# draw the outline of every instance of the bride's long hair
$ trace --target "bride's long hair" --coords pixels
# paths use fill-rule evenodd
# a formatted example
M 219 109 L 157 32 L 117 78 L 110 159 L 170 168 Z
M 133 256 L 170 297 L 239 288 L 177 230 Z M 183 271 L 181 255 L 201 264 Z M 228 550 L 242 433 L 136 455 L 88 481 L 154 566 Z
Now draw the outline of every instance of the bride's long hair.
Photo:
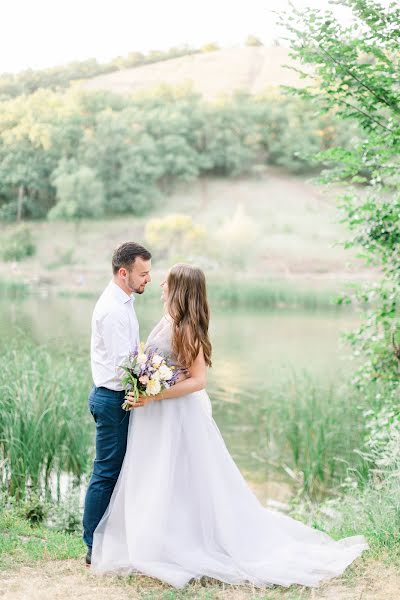
M 209 318 L 209 308 L 207 299 L 206 284 L 204 272 L 199 268 L 191 265 L 179 263 L 173 266 L 169 272 L 167 278 L 168 292 L 167 309 L 172 319 L 172 349 L 180 365 L 187 368 L 192 365 L 202 346 L 206 365 L 211 366 L 211 357 L 212 347 L 208 336 Z

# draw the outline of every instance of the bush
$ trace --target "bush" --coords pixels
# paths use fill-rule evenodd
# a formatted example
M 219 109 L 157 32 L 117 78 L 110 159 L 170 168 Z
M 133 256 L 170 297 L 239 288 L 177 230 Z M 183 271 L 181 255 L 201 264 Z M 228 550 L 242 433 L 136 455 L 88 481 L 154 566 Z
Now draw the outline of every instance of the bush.
M 47 516 L 48 508 L 47 504 L 41 500 L 37 494 L 33 493 L 30 498 L 26 498 L 25 501 L 21 503 L 20 508 L 21 515 L 28 521 L 33 525 L 37 525 L 43 522 Z
M 67 494 L 66 498 L 54 506 L 52 513 L 52 517 L 50 525 L 59 531 L 72 534 L 81 532 L 82 524 L 82 517 L 80 512 L 79 499 L 79 489 L 70 489 Z
M 147 223 L 145 233 L 146 240 L 152 247 L 156 251 L 161 255 L 172 256 L 183 256 L 189 252 L 193 254 L 196 250 L 200 250 L 205 239 L 205 230 L 200 226 L 195 224 L 190 216 L 179 214 L 174 214 L 162 218 L 152 219 Z
M 314 507 L 315 512 L 313 519 L 318 528 L 328 531 L 336 538 L 340 538 L 355 535 L 365 535 L 372 551 L 377 552 L 387 551 L 393 556 L 400 557 L 400 488 L 398 452 L 399 433 L 395 432 L 392 442 L 397 446 L 396 456 L 379 476 L 373 475 L 364 487 L 356 487 L 355 481 L 349 477 L 347 483 L 348 488 L 345 494 L 327 501 L 318 507 Z M 312 512 L 312 508 L 309 504 L 303 506 L 297 515 L 307 520 Z
M 5 261 L 20 261 L 35 254 L 36 250 L 36 246 L 34 242 L 30 228 L 25 225 L 19 225 L 21 226 L 14 227 L 2 236 L 2 239 L 0 245 L 0 256 Z

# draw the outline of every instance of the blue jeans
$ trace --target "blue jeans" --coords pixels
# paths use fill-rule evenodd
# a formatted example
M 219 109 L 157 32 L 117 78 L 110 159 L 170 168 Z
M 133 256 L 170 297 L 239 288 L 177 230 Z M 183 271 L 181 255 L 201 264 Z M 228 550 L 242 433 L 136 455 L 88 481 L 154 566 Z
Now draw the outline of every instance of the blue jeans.
M 125 395 L 124 391 L 113 391 L 106 388 L 93 386 L 88 399 L 88 406 L 96 424 L 96 454 L 93 466 L 93 470 L 86 494 L 83 518 L 83 539 L 90 550 L 93 543 L 93 534 L 108 505 L 120 472 L 126 449 L 130 412 L 124 411 L 121 407 Z

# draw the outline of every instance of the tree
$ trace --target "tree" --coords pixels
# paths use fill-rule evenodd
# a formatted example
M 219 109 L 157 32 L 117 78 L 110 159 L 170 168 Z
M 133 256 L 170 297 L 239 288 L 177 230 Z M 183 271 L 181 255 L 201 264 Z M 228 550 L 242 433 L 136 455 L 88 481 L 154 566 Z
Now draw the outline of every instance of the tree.
M 52 130 L 60 103 L 52 92 L 41 91 L 26 98 L 20 97 L 13 101 L 2 102 L 0 114 L 0 195 L 2 199 L 0 212 L 1 218 L 9 220 L 19 220 L 23 217 L 40 217 L 45 215 L 48 209 L 52 204 L 54 195 L 49 178 L 57 163 L 58 157 L 52 146 Z M 49 110 L 49 102 L 52 106 Z
M 187 182 L 197 178 L 204 163 L 201 151 L 197 144 L 199 133 L 204 125 L 204 109 L 200 102 L 200 98 L 189 90 L 183 93 L 178 89 L 160 88 L 155 95 L 148 96 L 141 101 L 140 106 L 141 115 L 139 119 L 147 133 L 156 141 L 160 169 L 159 182 L 162 188 L 167 192 L 171 191 L 176 181 L 183 181 Z
M 346 148 L 350 146 L 349 142 L 357 137 L 358 131 L 355 124 L 345 123 L 336 116 L 334 111 L 323 113 L 315 110 L 315 106 L 306 99 L 288 96 L 277 92 L 268 92 L 258 97 L 254 108 L 259 129 L 261 146 L 265 154 L 265 161 L 269 164 L 274 164 L 282 166 L 292 172 L 299 173 L 320 172 L 321 166 L 315 156 L 320 152 L 341 145 Z
M 103 184 L 105 195 L 105 205 L 107 213 L 121 214 L 128 213 L 141 214 L 150 208 L 153 201 L 159 197 L 157 182 L 163 171 L 159 158 L 156 141 L 146 131 L 141 120 L 141 113 L 134 106 L 120 111 L 115 111 L 107 109 L 98 114 L 94 128 L 87 131 L 80 149 L 80 161 L 97 171 L 100 180 Z
M 206 106 L 205 111 L 205 117 L 203 127 L 203 152 L 209 164 L 202 170 L 221 175 L 238 175 L 249 170 L 257 155 L 259 148 L 259 131 L 254 115 L 249 104 L 225 99 L 218 104 Z
M 342 0 L 341 4 L 349 8 L 352 15 L 352 23 L 345 28 L 332 13 L 308 8 L 301 12 L 293 7 L 291 14 L 282 18 L 282 24 L 288 29 L 294 56 L 307 65 L 313 65 L 315 81 L 302 90 L 295 90 L 323 112 L 335 110 L 338 117 L 350 123 L 356 123 L 361 134 L 349 148 L 337 147 L 318 154 L 326 166 L 325 181 L 344 180 L 351 186 L 340 202 L 345 221 L 354 235 L 348 246 L 361 247 L 364 259 L 379 269 L 382 275 L 381 280 L 360 290 L 357 298 L 370 301 L 371 305 L 360 328 L 350 338 L 358 352 L 362 352 L 366 360 L 355 381 L 361 385 L 363 381 L 388 380 L 395 382 L 399 381 L 400 301 L 400 109 L 399 71 L 400 37 L 398 33 L 400 9 L 395 2 L 386 7 L 374 0 Z M 309 70 L 302 73 L 310 80 Z
M 57 204 L 49 211 L 48 216 L 49 220 L 56 220 L 58 219 L 78 221 L 85 217 L 101 217 L 104 212 L 105 199 L 103 185 L 99 180 L 96 172 L 89 167 L 83 165 L 78 166 L 75 160 L 67 161 L 63 160 L 53 174 L 53 182 L 57 192 Z

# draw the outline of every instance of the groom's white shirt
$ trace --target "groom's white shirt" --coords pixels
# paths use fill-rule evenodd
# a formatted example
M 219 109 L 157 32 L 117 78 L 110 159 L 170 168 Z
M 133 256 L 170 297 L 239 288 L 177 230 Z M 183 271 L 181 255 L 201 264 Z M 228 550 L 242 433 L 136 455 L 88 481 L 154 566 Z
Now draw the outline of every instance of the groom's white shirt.
M 134 297 L 127 294 L 112 280 L 105 289 L 96 304 L 92 318 L 91 351 L 91 365 L 93 380 L 96 387 L 105 387 L 109 389 L 119 391 L 123 389 L 120 381 L 123 371 L 120 367 L 127 355 L 139 345 L 139 325 L 134 308 Z

